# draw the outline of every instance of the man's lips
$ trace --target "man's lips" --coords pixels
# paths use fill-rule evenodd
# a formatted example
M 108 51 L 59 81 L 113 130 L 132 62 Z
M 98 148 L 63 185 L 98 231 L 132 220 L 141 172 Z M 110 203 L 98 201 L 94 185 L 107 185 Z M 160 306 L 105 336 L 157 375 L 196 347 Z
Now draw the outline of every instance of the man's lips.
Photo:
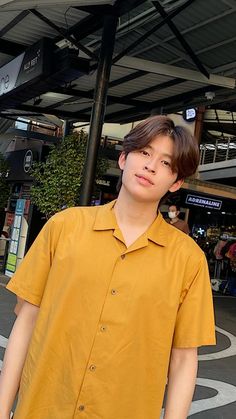
M 145 176 L 137 174 L 135 176 L 139 178 L 140 179 L 142 179 L 152 185 L 154 185 L 154 184 L 150 179 Z

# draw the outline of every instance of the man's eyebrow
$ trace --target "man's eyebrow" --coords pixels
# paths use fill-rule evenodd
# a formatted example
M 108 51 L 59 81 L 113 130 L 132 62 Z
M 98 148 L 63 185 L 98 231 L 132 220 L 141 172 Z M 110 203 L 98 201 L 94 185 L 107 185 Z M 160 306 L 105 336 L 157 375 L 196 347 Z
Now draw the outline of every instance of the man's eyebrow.
M 163 152 L 165 153 L 160 153 L 162 157 L 167 157 L 171 159 L 173 158 L 173 155 L 168 153 Z M 154 148 L 150 145 L 149 144 L 145 146 L 142 148 L 154 150 Z

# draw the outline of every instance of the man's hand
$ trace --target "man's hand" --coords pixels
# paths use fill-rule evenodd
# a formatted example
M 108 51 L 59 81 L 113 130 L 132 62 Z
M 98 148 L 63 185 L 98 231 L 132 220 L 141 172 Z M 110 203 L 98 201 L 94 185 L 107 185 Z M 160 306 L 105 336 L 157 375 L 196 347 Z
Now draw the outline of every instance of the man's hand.
M 167 398 L 164 419 L 185 419 L 187 418 L 195 387 L 197 372 L 197 366 L 198 362 L 197 357 L 197 348 L 172 348 L 171 358 L 170 359 L 168 379 L 167 394 Z

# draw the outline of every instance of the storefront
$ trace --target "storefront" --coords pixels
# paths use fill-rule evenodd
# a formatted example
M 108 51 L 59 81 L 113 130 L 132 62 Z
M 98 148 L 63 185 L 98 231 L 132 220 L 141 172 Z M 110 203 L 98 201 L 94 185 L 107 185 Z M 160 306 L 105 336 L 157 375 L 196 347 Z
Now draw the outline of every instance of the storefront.
M 236 193 L 233 200 L 234 193 L 231 198 L 224 196 L 215 195 L 202 192 L 201 188 L 197 188 L 201 190 L 195 191 L 192 189 L 180 189 L 178 196 L 180 205 L 188 214 L 188 222 L 193 239 L 198 243 L 205 253 L 208 261 L 212 285 L 213 290 L 229 295 L 236 295 L 236 244 L 236 216 Z

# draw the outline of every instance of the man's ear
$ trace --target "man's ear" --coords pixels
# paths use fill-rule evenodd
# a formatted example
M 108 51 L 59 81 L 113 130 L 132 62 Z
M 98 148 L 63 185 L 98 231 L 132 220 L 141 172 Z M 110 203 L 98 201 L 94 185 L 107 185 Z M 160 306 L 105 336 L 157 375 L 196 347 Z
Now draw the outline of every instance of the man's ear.
M 118 164 L 120 169 L 123 170 L 125 165 L 126 157 L 124 152 L 122 152 L 119 157 Z
M 180 179 L 178 180 L 169 188 L 169 192 L 175 192 L 180 189 L 184 181 L 184 179 Z

